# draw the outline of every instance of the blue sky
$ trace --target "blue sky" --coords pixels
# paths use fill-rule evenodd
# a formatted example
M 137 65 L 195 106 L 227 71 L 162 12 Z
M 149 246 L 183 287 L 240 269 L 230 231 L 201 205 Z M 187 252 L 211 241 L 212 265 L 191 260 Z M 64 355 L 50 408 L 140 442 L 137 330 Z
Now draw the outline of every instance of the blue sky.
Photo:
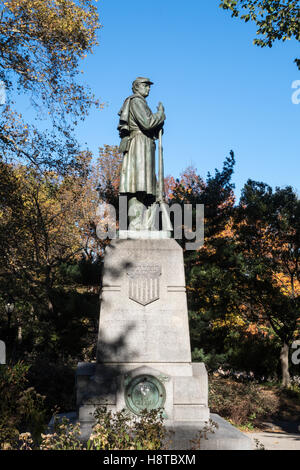
M 300 193 L 299 172 L 300 168 L 299 143 L 300 105 L 292 104 L 292 83 L 300 78 L 300 73 L 293 61 L 299 54 L 299 44 L 294 41 L 276 44 L 272 49 L 262 49 L 252 44 L 256 32 L 255 25 L 231 18 L 230 14 L 220 9 L 218 0 L 152 0 L 148 2 L 141 0 L 102 0 L 97 3 L 103 28 L 99 32 L 99 45 L 92 56 L 88 57 L 83 64 L 85 80 L 100 99 L 106 103 L 103 110 L 92 111 L 89 118 L 76 129 L 78 137 L 84 148 L 85 144 L 97 155 L 99 147 L 105 144 L 118 145 L 119 139 L 117 130 L 118 118 L 117 114 L 124 100 L 131 92 L 131 83 L 136 76 L 148 76 L 155 82 L 147 101 L 154 112 L 158 102 L 162 101 L 165 107 L 167 118 L 165 126 L 164 143 L 165 175 L 170 174 L 176 177 L 189 165 L 194 165 L 202 177 L 220 167 L 231 149 L 235 152 L 237 162 L 233 179 L 238 197 L 248 177 L 274 186 L 292 185 Z

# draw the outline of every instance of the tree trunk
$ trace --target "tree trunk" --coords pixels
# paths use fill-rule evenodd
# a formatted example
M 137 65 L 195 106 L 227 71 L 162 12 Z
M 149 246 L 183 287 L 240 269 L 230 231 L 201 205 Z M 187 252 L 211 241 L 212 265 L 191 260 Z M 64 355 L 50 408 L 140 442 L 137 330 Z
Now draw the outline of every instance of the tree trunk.
M 290 385 L 289 363 L 289 349 L 288 344 L 284 343 L 281 349 L 280 356 L 281 363 L 282 377 L 282 386 L 286 388 L 288 388 Z

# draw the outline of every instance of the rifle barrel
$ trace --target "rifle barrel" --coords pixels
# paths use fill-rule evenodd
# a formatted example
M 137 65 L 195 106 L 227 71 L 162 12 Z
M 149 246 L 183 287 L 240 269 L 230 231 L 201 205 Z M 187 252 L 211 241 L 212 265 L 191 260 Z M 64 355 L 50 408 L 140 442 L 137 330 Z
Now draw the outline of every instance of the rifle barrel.
M 163 156 L 162 137 L 162 129 L 160 129 L 159 134 L 159 195 L 161 200 L 163 200 L 164 194 L 164 171 Z

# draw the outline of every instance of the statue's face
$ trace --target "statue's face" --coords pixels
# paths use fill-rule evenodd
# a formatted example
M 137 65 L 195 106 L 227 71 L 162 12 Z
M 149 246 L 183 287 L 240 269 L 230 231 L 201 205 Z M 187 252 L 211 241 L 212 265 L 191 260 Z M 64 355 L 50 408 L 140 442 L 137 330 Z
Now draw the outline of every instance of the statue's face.
M 148 96 L 150 91 L 150 84 L 148 83 L 138 83 L 137 87 L 137 91 L 140 95 L 144 97 L 144 98 Z

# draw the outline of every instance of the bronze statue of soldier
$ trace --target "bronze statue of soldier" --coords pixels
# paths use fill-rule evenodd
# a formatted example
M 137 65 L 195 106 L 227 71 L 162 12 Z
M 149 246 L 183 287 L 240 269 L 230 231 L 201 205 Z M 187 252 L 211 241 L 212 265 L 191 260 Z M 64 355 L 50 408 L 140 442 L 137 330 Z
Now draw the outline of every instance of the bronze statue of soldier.
M 159 103 L 156 113 L 153 113 L 148 106 L 145 98 L 149 95 L 150 87 L 153 83 L 148 78 L 138 77 L 132 84 L 133 95 L 129 96 L 125 101 L 119 113 L 120 118 L 118 129 L 121 140 L 120 151 L 123 155 L 123 160 L 121 172 L 119 193 L 128 197 L 129 220 L 131 220 L 131 228 L 141 229 L 141 220 L 142 214 L 139 214 L 139 207 L 148 208 L 148 219 L 153 216 L 151 208 L 158 199 L 158 188 L 155 169 L 155 152 L 156 146 L 155 141 L 163 127 L 166 118 L 163 105 Z M 145 213 L 142 220 L 145 228 Z

